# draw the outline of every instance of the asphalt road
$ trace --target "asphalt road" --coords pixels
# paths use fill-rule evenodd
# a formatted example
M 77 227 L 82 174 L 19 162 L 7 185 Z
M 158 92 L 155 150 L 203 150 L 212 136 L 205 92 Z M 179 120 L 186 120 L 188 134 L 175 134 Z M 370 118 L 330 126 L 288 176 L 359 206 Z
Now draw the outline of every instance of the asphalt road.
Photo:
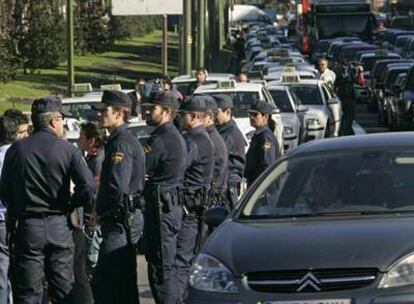
M 152 295 L 148 281 L 147 274 L 147 263 L 145 259 L 144 255 L 138 255 L 137 257 L 138 271 L 138 282 L 140 298 L 140 303 L 143 304 L 153 304 L 155 303 L 152 297 Z

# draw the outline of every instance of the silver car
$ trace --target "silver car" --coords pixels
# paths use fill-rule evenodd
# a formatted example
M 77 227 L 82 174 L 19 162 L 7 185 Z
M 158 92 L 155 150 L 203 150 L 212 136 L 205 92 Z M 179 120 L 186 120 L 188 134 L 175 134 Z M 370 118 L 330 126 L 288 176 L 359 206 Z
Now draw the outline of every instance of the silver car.
M 307 108 L 299 103 L 297 98 L 292 94 L 287 86 L 277 85 L 268 86 L 268 89 L 276 105 L 279 109 L 284 128 L 283 135 L 285 152 L 290 151 L 301 143 L 304 142 L 306 134 L 305 118 L 304 116 Z
M 282 83 L 290 87 L 291 91 L 299 98 L 302 104 L 308 108 L 308 110 L 305 115 L 305 121 L 307 128 L 307 140 L 320 139 L 330 137 L 338 137 L 342 115 L 342 109 L 340 100 L 334 93 L 331 87 L 325 81 L 312 79 L 300 80 L 299 82 L 285 83 L 283 79 L 278 82 L 269 82 L 269 86 Z

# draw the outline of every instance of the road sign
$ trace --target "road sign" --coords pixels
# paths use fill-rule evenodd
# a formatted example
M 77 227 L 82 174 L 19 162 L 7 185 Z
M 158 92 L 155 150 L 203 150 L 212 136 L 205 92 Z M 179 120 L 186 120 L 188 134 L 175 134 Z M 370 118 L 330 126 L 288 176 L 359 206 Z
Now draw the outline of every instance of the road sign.
M 112 14 L 116 16 L 145 15 L 179 15 L 183 14 L 183 0 L 112 0 Z

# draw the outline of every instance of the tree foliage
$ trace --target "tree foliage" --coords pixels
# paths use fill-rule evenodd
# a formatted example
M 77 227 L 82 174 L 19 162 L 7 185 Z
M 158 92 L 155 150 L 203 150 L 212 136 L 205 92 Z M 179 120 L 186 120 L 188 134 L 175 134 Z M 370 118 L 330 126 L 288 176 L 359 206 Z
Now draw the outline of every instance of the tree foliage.
M 90 53 L 101 53 L 107 51 L 112 45 L 114 41 L 111 36 L 110 25 L 109 12 L 108 8 L 103 5 L 101 0 L 76 0 L 76 8 L 75 21 L 76 27 L 75 31 L 76 37 L 76 51 L 81 54 Z
M 61 60 L 65 58 L 65 29 L 62 8 L 59 4 L 59 1 L 51 0 L 38 0 L 26 2 L 20 9 L 22 10 L 16 12 L 16 24 L 11 36 L 15 41 L 17 49 L 17 54 L 21 60 L 22 66 L 25 72 L 30 71 L 32 72 L 40 68 L 52 68 L 57 67 Z
M 161 25 L 162 19 L 160 16 L 111 16 L 110 24 L 111 32 L 111 36 L 113 40 L 117 40 L 122 39 L 134 37 L 141 37 L 157 29 L 161 29 Z

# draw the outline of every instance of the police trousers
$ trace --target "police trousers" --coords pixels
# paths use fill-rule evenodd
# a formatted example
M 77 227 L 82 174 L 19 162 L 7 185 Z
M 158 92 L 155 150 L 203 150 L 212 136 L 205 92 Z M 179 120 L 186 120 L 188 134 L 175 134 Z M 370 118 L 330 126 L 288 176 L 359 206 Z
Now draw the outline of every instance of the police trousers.
M 175 262 L 177 243 L 177 235 L 181 227 L 182 210 L 178 203 L 167 208 L 158 208 L 158 202 L 148 194 L 146 201 L 144 217 L 145 221 L 144 232 L 144 238 L 145 256 L 148 263 L 148 279 L 154 299 L 157 304 L 176 304 L 178 299 L 178 285 L 175 270 Z
M 74 280 L 73 299 L 74 303 L 91 304 L 93 303 L 92 293 L 85 267 L 86 263 L 86 251 L 86 239 L 82 229 L 74 228 L 73 235 L 75 245 L 74 264 L 74 274 L 75 282 Z
M 9 252 L 8 247 L 6 243 L 6 226 L 4 220 L 2 223 L 0 220 L 0 303 L 8 303 L 6 304 L 12 303 L 11 298 L 11 288 L 10 283 L 8 278 L 9 264 Z
M 109 304 L 135 304 L 139 303 L 139 299 L 137 279 L 136 245 L 142 230 L 142 215 L 141 211 L 137 210 L 132 221 L 130 232 L 126 230 L 124 223 L 116 220 L 105 220 L 101 223 L 102 241 L 100 247 L 98 261 L 91 284 L 94 298 L 96 304 L 108 303 Z M 129 242 L 129 234 L 131 240 Z
M 17 226 L 11 253 L 11 277 L 14 303 L 18 304 L 41 303 L 43 295 L 44 285 L 45 278 L 48 284 L 48 291 L 50 300 L 54 303 L 72 303 L 73 276 L 73 266 L 74 244 L 72 236 L 72 232 L 69 227 L 66 215 L 54 215 L 41 217 L 20 219 Z
M 180 300 L 182 302 L 186 295 L 186 289 L 188 278 L 190 268 L 193 260 L 196 253 L 197 239 L 199 237 L 204 237 L 205 233 L 203 229 L 199 232 L 199 223 L 202 219 L 193 212 L 183 215 L 182 226 L 180 231 L 178 235 L 177 243 L 176 268 L 177 278 L 179 286 Z M 198 235 L 200 233 L 203 235 Z

